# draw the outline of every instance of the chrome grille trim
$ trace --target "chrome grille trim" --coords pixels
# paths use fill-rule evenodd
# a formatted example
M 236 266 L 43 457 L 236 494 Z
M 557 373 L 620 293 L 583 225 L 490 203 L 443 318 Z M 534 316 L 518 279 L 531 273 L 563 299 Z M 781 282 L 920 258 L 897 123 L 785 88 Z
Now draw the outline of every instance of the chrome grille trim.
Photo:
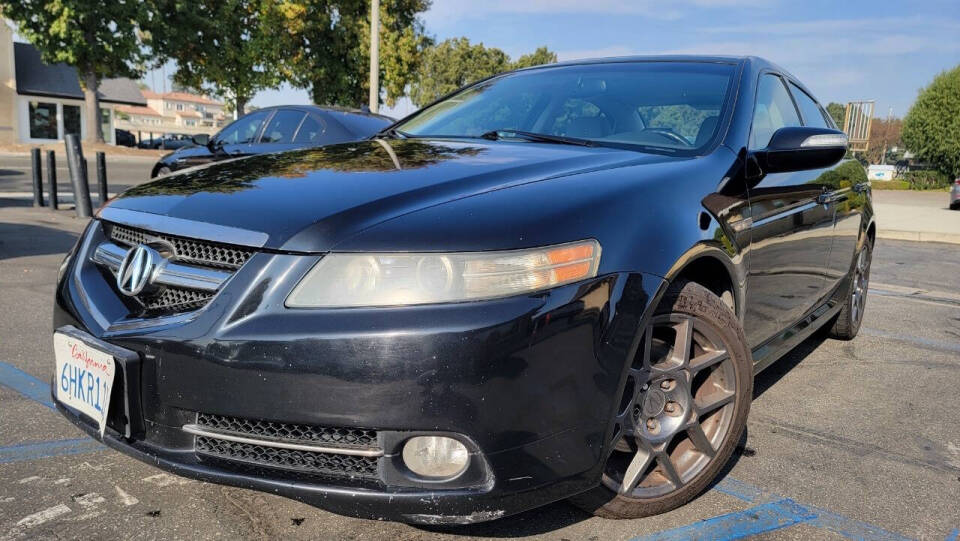
M 219 242 L 253 248 L 260 248 L 264 246 L 269 238 L 266 233 L 227 226 L 195 221 L 126 209 L 108 206 L 101 209 L 98 213 L 98 217 L 103 220 L 120 223 L 132 228 L 160 232 L 170 235 L 192 238 L 217 238 Z
M 154 274 L 150 282 L 155 285 L 198 290 L 208 292 L 216 292 L 233 273 L 220 270 L 180 264 L 167 260 Z M 123 259 L 129 250 L 111 242 L 105 242 L 96 247 L 91 257 L 93 262 L 109 269 L 115 277 Z
M 378 448 L 354 448 L 323 446 L 251 438 L 211 429 L 195 424 L 186 424 L 181 428 L 186 432 L 197 436 L 206 437 L 246 444 L 300 451 L 368 457 L 379 457 L 384 455 L 383 450 Z

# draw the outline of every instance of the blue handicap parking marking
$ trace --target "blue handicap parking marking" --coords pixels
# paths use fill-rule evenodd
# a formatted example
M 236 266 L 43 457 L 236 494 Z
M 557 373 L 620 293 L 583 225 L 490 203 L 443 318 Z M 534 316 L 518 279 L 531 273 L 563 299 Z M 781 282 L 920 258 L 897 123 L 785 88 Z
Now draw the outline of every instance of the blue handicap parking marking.
M 0 464 L 10 463 L 44 458 L 96 452 L 106 449 L 102 444 L 90 438 L 78 438 L 80 439 L 59 440 L 22 444 L 0 448 Z
M 945 541 L 960 541 L 960 528 L 955 528 L 951 533 L 947 535 Z
M 813 520 L 817 517 L 803 506 L 789 499 L 783 499 L 778 501 L 758 505 L 745 510 L 715 517 L 682 527 L 635 538 L 634 541 L 679 541 L 693 539 L 733 540 L 773 531 Z
M 49 384 L 7 363 L 0 362 L 0 385 L 3 385 L 36 402 L 50 409 L 55 409 L 50 394 L 50 388 Z

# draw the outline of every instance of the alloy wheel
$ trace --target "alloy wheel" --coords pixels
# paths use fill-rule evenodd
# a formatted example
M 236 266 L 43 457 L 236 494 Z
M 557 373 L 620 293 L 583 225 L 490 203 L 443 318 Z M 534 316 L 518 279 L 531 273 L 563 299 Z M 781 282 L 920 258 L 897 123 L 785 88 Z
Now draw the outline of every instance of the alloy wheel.
M 870 257 L 868 247 L 864 246 L 859 253 L 854 270 L 852 291 L 851 296 L 851 321 L 856 325 L 860 320 L 864 312 L 869 282 Z
M 630 369 L 615 424 L 612 452 L 606 463 L 602 481 L 606 487 L 625 497 L 645 499 L 667 495 L 690 483 L 716 456 L 733 423 L 737 393 L 737 377 L 735 365 L 718 331 L 709 323 L 696 317 L 674 313 L 655 317 L 647 328 L 635 361 Z

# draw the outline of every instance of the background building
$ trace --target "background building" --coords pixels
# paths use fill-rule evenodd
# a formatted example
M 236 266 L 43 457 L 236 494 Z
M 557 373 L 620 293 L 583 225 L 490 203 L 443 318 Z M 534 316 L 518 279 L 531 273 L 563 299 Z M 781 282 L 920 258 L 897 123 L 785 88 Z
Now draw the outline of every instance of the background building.
M 213 134 L 229 120 L 223 109 L 223 104 L 204 96 L 185 92 L 174 92 L 158 93 L 143 89 L 142 94 L 146 101 L 146 106 L 122 106 L 117 108 L 117 116 L 116 127 L 130 131 L 136 136 L 139 131 L 141 138 L 149 138 L 149 133 L 179 133 L 191 135 L 200 134 Z
M 28 43 L 14 43 L 12 31 L 5 21 L 0 21 L 0 143 L 47 143 L 62 140 L 67 133 L 75 133 L 86 139 L 85 104 L 76 69 L 61 63 L 51 65 L 41 62 L 39 51 Z M 146 100 L 134 80 L 122 79 L 104 79 L 99 86 L 101 124 L 105 141 L 113 143 L 115 110 L 117 106 L 146 106 Z

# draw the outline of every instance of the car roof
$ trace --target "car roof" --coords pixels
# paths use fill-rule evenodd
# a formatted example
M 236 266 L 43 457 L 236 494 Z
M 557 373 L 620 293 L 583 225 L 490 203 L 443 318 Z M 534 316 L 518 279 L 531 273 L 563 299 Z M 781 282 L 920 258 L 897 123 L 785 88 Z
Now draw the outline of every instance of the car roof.
M 289 105 L 276 105 L 259 108 L 245 114 L 249 114 L 260 111 L 268 111 L 278 109 L 295 109 L 320 113 L 337 113 L 342 115 L 364 117 L 383 120 L 390 123 L 394 122 L 394 119 L 388 116 L 351 108 L 327 105 L 323 106 L 300 104 L 293 104 Z

